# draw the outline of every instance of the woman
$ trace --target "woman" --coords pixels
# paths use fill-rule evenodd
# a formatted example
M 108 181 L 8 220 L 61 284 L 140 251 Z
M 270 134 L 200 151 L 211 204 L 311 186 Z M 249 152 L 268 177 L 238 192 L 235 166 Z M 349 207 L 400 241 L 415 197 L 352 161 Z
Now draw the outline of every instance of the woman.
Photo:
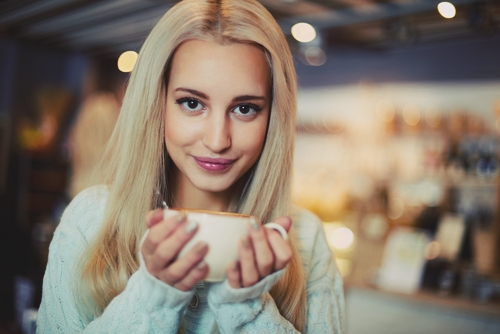
M 152 31 L 142 49 L 128 87 L 118 121 L 102 165 L 98 170 L 106 172 L 101 183 L 107 185 L 87 189 L 78 195 L 66 210 L 52 242 L 38 321 L 38 332 L 102 332 L 195 333 L 218 332 L 280 333 L 284 332 L 341 333 L 345 328 L 342 283 L 318 220 L 310 214 L 300 211 L 296 214 L 289 212 L 290 183 L 296 108 L 296 78 L 292 59 L 285 37 L 271 15 L 257 1 L 184 0 L 169 10 Z M 249 232 L 249 236 L 239 241 L 239 262 L 227 267 L 225 282 L 204 284 L 203 279 L 209 269 L 202 259 L 209 250 L 201 243 L 183 257 L 177 258 L 178 251 L 196 232 L 196 228 L 181 215 L 163 221 L 161 211 L 152 211 L 164 198 L 169 206 L 237 212 L 259 216 L 264 224 L 274 220 L 290 232 L 290 242 L 286 242 L 275 232 L 260 227 Z

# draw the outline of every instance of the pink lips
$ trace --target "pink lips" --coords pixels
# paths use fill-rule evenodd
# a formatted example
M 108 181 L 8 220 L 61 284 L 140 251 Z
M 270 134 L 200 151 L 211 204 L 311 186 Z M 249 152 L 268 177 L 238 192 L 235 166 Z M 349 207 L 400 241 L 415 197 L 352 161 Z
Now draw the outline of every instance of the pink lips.
M 199 157 L 193 156 L 194 159 L 199 166 L 208 171 L 215 172 L 223 171 L 227 169 L 232 165 L 235 160 L 235 159 L 214 158 L 204 157 Z

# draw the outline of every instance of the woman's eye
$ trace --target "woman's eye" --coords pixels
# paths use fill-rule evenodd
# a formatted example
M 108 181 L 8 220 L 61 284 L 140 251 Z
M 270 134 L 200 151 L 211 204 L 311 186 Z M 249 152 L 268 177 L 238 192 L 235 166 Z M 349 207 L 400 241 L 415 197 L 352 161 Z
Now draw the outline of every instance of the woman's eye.
M 248 116 L 254 114 L 261 109 L 257 107 L 248 104 L 244 104 L 236 107 L 232 110 L 237 114 Z
M 178 104 L 184 109 L 191 112 L 198 111 L 203 109 L 203 106 L 200 101 L 190 98 L 185 98 L 177 101 Z

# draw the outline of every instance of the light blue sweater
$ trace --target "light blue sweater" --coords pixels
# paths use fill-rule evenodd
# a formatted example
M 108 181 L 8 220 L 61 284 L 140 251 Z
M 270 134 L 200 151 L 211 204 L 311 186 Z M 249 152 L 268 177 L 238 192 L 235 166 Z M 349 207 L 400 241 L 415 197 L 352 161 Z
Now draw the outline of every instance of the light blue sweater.
M 50 246 L 48 263 L 43 284 L 43 294 L 37 322 L 37 333 L 177 333 L 183 318 L 186 333 L 210 333 L 215 327 L 222 333 L 297 333 L 293 326 L 281 316 L 273 300 L 268 292 L 272 285 L 281 277 L 282 271 L 272 274 L 250 288 L 234 289 L 226 283 L 199 283 L 193 291 L 184 292 L 167 285 L 148 273 L 141 258 L 140 269 L 131 276 L 124 291 L 113 299 L 101 315 L 96 318 L 78 302 L 74 295 L 78 278 L 75 266 L 82 251 L 96 235 L 102 222 L 108 193 L 106 187 L 100 186 L 87 189 L 74 198 L 65 211 Z M 305 210 L 291 216 L 298 239 L 298 244 L 307 282 L 307 310 L 306 333 L 345 333 L 344 299 L 342 281 L 325 238 L 321 223 L 315 216 Z M 197 307 L 188 307 L 195 293 L 199 301 Z

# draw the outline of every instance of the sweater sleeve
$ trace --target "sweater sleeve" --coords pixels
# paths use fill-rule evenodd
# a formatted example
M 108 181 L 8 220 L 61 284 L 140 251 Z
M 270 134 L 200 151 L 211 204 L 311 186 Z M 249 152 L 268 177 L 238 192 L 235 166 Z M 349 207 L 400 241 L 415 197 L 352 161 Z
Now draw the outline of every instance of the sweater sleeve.
M 309 213 L 304 213 L 299 217 L 299 221 L 294 222 L 299 241 L 298 245 L 307 279 L 306 287 L 307 305 L 307 315 L 305 327 L 305 333 L 332 333 L 341 334 L 345 332 L 345 310 L 342 280 L 334 261 L 332 253 L 328 246 L 321 223 L 315 216 Z M 230 287 L 227 281 L 211 286 L 208 295 L 209 303 L 221 333 L 298 333 L 294 326 L 281 315 L 273 299 L 268 292 L 271 287 L 281 277 L 279 272 L 267 277 L 253 287 L 240 289 L 234 289 Z
M 235 289 L 230 286 L 227 280 L 221 283 L 213 284 L 209 284 L 208 300 L 209 306 L 213 313 L 219 329 L 220 333 L 296 333 L 294 326 L 281 316 L 275 304 L 273 299 L 268 292 L 272 286 L 276 283 L 283 274 L 284 269 L 268 276 L 253 286 L 245 288 Z
M 49 248 L 49 258 L 43 284 L 42 300 L 37 321 L 37 333 L 147 333 L 151 332 L 176 333 L 189 302 L 194 292 L 182 292 L 158 280 L 149 274 L 142 262 L 139 270 L 129 278 L 125 290 L 113 299 L 100 316 L 94 317 L 90 311 L 83 306 L 76 295 L 78 278 L 77 270 L 78 260 L 83 249 L 88 246 L 88 239 L 95 235 L 101 222 L 105 204 L 102 191 L 91 188 L 79 194 L 66 209 Z

